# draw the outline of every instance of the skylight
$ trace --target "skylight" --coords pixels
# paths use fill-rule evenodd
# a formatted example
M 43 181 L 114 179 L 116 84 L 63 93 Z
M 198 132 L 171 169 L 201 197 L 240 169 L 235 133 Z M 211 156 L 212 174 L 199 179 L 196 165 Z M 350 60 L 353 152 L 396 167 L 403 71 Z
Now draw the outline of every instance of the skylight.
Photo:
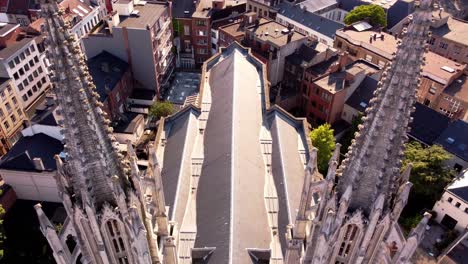
M 449 136 L 446 140 L 447 143 L 452 144 L 456 141 L 452 138 L 450 137 Z

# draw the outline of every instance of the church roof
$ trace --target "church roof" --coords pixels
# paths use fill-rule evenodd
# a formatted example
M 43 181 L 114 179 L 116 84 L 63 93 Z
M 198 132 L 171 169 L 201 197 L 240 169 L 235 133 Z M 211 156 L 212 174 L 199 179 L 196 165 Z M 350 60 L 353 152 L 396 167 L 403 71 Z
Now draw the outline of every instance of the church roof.
M 159 142 L 164 142 L 164 149 L 159 149 L 158 160 L 162 161 L 162 177 L 166 203 L 170 208 L 170 219 L 177 221 L 182 233 L 196 232 L 195 248 L 216 247 L 210 258 L 212 263 L 224 263 L 226 259 L 232 259 L 233 263 L 251 263 L 249 249 L 269 249 L 271 244 L 284 251 L 271 254 L 283 254 L 286 247 L 284 236 L 287 225 L 294 222 L 296 210 L 299 206 L 304 175 L 304 170 L 309 151 L 308 134 L 304 120 L 294 118 L 279 107 L 270 107 L 266 94 L 267 88 L 265 66 L 255 59 L 248 50 L 235 43 L 205 63 L 202 79 L 200 105 L 190 105 L 164 121 Z M 279 230 L 273 240 L 270 225 L 278 226 Z M 265 188 L 269 190 L 270 194 L 265 194 Z M 195 177 L 198 183 L 193 185 Z
M 415 110 L 412 114 L 413 120 L 410 127 L 409 135 L 426 144 L 432 145 L 437 138 L 441 135 L 444 130 L 448 127 L 450 120 L 447 116 L 440 113 L 420 103 L 415 103 Z
M 442 145 L 444 149 L 466 161 L 468 161 L 468 123 L 461 120 L 457 120 L 449 124 L 449 125 L 439 137 L 436 141 L 436 143 Z

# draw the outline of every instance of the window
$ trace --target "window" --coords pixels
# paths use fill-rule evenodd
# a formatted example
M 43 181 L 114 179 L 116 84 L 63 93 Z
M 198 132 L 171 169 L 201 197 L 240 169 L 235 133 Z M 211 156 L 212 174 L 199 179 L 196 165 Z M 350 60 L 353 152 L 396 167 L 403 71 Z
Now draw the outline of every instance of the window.
M 16 66 L 15 65 L 14 61 L 10 61 L 8 64 L 11 69 L 12 69 Z
M 431 45 L 434 45 L 435 41 L 435 38 L 433 37 L 427 42 Z
M 42 67 L 39 67 L 38 69 L 39 73 L 43 73 L 43 71 Z
M 29 82 L 32 82 L 34 79 L 32 75 L 29 75 L 28 78 Z
M 184 35 L 188 36 L 189 34 L 190 36 L 190 27 L 188 25 L 184 25 Z
M 34 58 L 34 62 L 38 63 L 39 61 L 38 57 L 36 55 Z
M 211 31 L 211 37 L 215 39 L 217 38 L 216 33 L 215 31 Z
M 10 116 L 10 117 L 14 125 L 15 122 L 16 124 L 16 120 L 17 121 L 15 116 L 13 115 Z
M 2 91 L 1 93 L 0 91 L 0 95 L 2 99 L 6 99 L 6 95 L 4 91 Z
M 378 66 L 382 68 L 385 66 L 385 62 L 380 60 L 379 59 Z
M 16 97 L 14 97 L 13 96 L 12 101 L 15 106 L 17 105 L 17 101 Z
M 250 12 L 252 9 L 252 5 L 249 4 L 248 9 Z
M 37 92 L 38 88 L 37 89 L 37 85 L 34 85 L 32 88 L 33 92 Z
M 33 75 L 35 78 L 38 77 L 38 74 L 36 69 L 33 73 Z
M 27 92 L 28 96 L 30 96 L 30 98 L 33 94 L 31 89 Z
M 28 80 L 26 78 L 23 82 L 24 87 L 25 86 L 28 86 L 29 84 Z
M 372 56 L 368 54 L 365 56 L 365 60 L 370 61 L 372 61 Z
M 447 49 L 448 45 L 448 44 L 444 42 L 440 42 L 439 47 L 445 49 Z
M 19 57 L 15 57 L 14 62 L 16 63 L 14 64 L 19 64 L 20 62 L 20 61 Z
M 205 26 L 206 24 L 204 20 L 196 20 L 196 25 L 199 26 Z
M 35 65 L 33 60 L 31 59 L 29 62 L 29 66 L 32 67 Z
M 198 36 L 206 36 L 207 35 L 206 32 L 207 31 L 201 30 L 198 31 Z
M 28 55 L 29 57 L 30 53 L 29 49 L 26 49 L 25 51 L 27 57 Z
M 456 202 L 455 207 L 459 208 L 461 205 L 461 203 L 460 202 Z
M 20 59 L 23 60 L 25 59 L 25 57 L 24 53 L 21 53 L 20 55 Z
M 468 208 L 467 206 L 464 210 L 465 213 L 468 213 Z
M 0 109 L 0 117 L 3 118 L 4 117 L 4 113 L 2 109 Z
M 24 75 L 24 71 L 21 67 L 21 69 L 19 69 L 19 73 L 21 77 L 22 76 Z
M 432 86 L 429 90 L 429 93 L 433 95 L 436 93 L 437 90 L 438 89 Z
M 34 46 L 30 46 L 31 53 L 32 52 L 36 51 L 35 50 L 35 47 Z
M 23 101 L 25 102 L 29 99 L 28 98 L 26 94 L 22 96 Z
M 5 128 L 8 129 L 10 126 L 8 121 L 6 121 L 3 123 Z
M 29 71 L 30 68 L 28 64 L 25 64 L 24 68 L 26 72 Z
M 207 50 L 205 49 L 198 49 L 198 54 L 207 54 Z
M 264 16 L 267 17 L 268 15 L 268 13 L 265 9 L 264 14 Z
M 24 86 L 21 82 L 18 86 L 19 91 L 20 91 L 24 90 Z
M 454 200 L 452 199 L 454 198 L 450 197 L 446 200 L 450 203 Z
M 14 73 L 14 79 L 17 80 L 19 79 L 19 77 L 18 73 Z
M 253 8 L 254 12 L 257 12 L 257 7 L 255 7 Z
M 7 102 L 5 105 L 5 107 L 8 113 L 11 113 L 12 109 L 10 104 Z
M 9 84 L 7 87 L 7 89 L 8 93 L 12 93 L 12 88 Z

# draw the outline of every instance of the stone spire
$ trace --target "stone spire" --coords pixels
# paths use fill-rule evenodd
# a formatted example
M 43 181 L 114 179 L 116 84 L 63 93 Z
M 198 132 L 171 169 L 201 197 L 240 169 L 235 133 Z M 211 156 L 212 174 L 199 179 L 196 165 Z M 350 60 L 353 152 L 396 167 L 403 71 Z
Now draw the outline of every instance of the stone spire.
M 92 79 L 88 71 L 85 59 L 74 36 L 69 33 L 70 24 L 62 19 L 62 13 L 55 0 L 41 0 L 42 8 L 42 15 L 45 20 L 45 28 L 48 35 L 47 43 L 48 49 L 47 53 L 51 66 L 52 79 L 54 84 L 53 90 L 57 96 L 61 114 L 63 119 L 60 123 L 63 128 L 62 133 L 64 134 L 67 165 L 74 175 L 71 184 L 75 192 L 76 197 L 90 202 L 95 206 L 99 207 L 104 203 L 116 204 L 116 199 L 114 193 L 111 177 L 115 176 L 119 177 L 120 184 L 125 184 L 127 178 L 124 174 L 118 155 L 113 149 L 112 128 L 108 126 L 109 121 L 103 116 L 103 112 L 100 108 L 99 96 L 95 89 Z
M 426 40 L 429 33 L 429 26 L 431 22 L 431 16 L 432 0 L 423 0 L 415 13 L 411 17 L 412 21 L 408 28 L 403 30 L 405 36 L 398 43 L 398 49 L 392 63 L 384 72 L 380 81 L 374 97 L 371 101 L 356 137 L 338 171 L 339 179 L 338 191 L 341 196 L 348 186 L 352 186 L 353 190 L 350 202 L 350 210 L 362 208 L 365 214 L 369 214 L 375 201 L 380 194 L 384 194 L 386 198 L 384 208 L 388 207 L 393 195 L 398 187 L 396 183 L 400 173 L 401 161 L 407 136 L 408 125 L 411 121 L 410 115 L 414 108 L 413 104 L 415 100 L 416 90 L 420 82 L 420 76 L 421 68 L 424 63 L 423 56 L 426 50 Z

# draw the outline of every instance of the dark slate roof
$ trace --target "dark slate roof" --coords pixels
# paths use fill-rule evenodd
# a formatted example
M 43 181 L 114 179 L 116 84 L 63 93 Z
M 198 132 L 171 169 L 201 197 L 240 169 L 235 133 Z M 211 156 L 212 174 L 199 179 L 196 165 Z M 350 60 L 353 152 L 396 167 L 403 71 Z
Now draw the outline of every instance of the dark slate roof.
M 340 1 L 341 8 L 346 9 L 344 10 L 351 11 L 354 7 L 364 4 L 359 0 L 340 0 L 339 3 Z
M 359 86 L 356 89 L 346 102 L 346 104 L 355 109 L 363 113 L 369 104 L 369 102 L 374 96 L 373 94 L 377 87 L 378 80 L 369 76 L 366 76 Z
M 128 69 L 129 65 L 124 61 L 105 51 L 92 58 L 87 61 L 89 71 L 92 76 L 96 89 L 100 96 L 100 101 L 106 101 L 108 94 L 106 91 L 106 87 L 113 89 Z M 107 63 L 108 69 L 107 71 L 102 70 Z
M 171 12 L 172 10 L 172 17 L 177 19 L 178 18 L 191 18 L 191 17 L 195 10 L 195 6 L 194 1 L 190 0 L 174 0 L 172 3 Z M 185 11 L 189 11 L 186 14 Z
M 0 86 L 4 84 L 6 82 L 10 80 L 10 78 L 6 78 L 0 77 Z
M 230 17 L 231 15 L 244 13 L 246 10 L 246 3 L 242 3 L 234 6 L 225 7 L 224 9 L 218 10 L 213 10 L 213 12 L 211 15 L 212 22 L 213 21 L 214 21 L 225 18 Z
M 468 170 L 465 170 L 465 171 L 461 173 L 459 177 L 447 188 L 449 192 L 453 193 L 454 194 L 465 201 L 466 202 L 468 202 Z
M 461 120 L 457 120 L 449 124 L 449 125 L 439 137 L 436 141 L 436 143 L 441 145 L 449 152 L 457 156 L 466 161 L 468 161 L 468 123 Z
M 130 134 L 134 133 L 137 126 L 143 122 L 144 122 L 144 116 L 141 114 L 139 114 L 131 112 L 127 112 L 126 114 L 125 112 L 125 118 L 124 118 L 117 123 L 113 128 L 114 132 L 119 133 L 125 133 Z
M 338 61 L 339 60 L 339 56 L 338 55 L 334 55 L 327 60 L 312 66 L 307 69 L 307 72 L 314 74 L 318 76 L 325 74 L 332 64 Z
M 318 32 L 331 38 L 334 38 L 337 30 L 342 29 L 344 25 L 316 14 L 308 12 L 304 12 L 298 5 L 293 6 L 285 2 L 278 4 L 279 12 L 277 13 L 284 16 Z
M 400 0 L 396 2 L 388 9 L 387 16 L 387 28 L 391 28 L 412 13 L 412 3 L 408 1 L 400 1 Z
M 47 171 L 51 171 L 56 170 L 56 164 L 54 159 L 54 155 L 59 154 L 63 151 L 63 144 L 58 140 L 42 133 L 40 133 L 35 135 L 21 138 L 0 161 L 0 169 L 27 171 L 36 171 L 33 162 L 33 158 L 41 158 L 43 162 L 44 166 Z
M 286 57 L 286 61 L 290 63 L 290 64 L 297 65 L 299 66 L 309 62 L 315 57 L 318 52 L 317 50 L 316 52 L 315 46 L 319 43 L 317 42 L 315 43 L 310 45 L 304 44 L 302 44 L 298 50 L 290 55 Z
M 412 113 L 413 121 L 410 125 L 411 129 L 409 135 L 426 144 L 431 145 L 442 133 L 448 126 L 450 121 L 450 118 L 420 103 L 415 103 L 415 111 Z

